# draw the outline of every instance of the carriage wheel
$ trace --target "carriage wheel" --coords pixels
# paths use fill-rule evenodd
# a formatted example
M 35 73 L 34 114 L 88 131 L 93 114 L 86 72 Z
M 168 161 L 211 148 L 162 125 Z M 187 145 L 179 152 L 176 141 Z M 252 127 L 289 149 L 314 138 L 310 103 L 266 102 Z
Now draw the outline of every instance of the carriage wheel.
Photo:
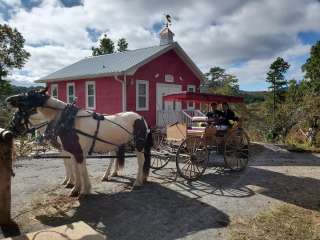
M 248 136 L 242 129 L 238 129 L 238 130 L 233 132 L 225 141 L 224 152 L 224 160 L 227 167 L 234 171 L 240 171 L 246 168 L 247 165 L 249 160 L 249 149 L 250 141 Z
M 176 163 L 177 171 L 181 177 L 187 180 L 196 180 L 203 174 L 207 167 L 209 155 L 205 140 L 199 138 L 193 137 L 189 137 L 181 143 L 176 154 Z
M 153 147 L 151 150 L 151 156 L 152 154 L 151 162 L 151 166 L 149 166 L 153 169 L 158 170 L 166 166 L 168 163 L 170 159 L 169 153 L 170 149 L 170 147 L 166 142 L 164 135 L 160 134 L 155 134 L 153 138 L 153 143 L 154 141 Z

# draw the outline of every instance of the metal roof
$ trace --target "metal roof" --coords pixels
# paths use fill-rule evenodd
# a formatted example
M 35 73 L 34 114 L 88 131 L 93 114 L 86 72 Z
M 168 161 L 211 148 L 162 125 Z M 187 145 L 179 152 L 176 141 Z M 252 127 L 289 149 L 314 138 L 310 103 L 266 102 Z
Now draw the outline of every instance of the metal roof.
M 121 74 L 133 75 L 136 70 L 147 62 L 172 49 L 177 50 L 187 63 L 198 76 L 202 77 L 202 73 L 176 42 L 171 44 L 150 47 L 133 50 L 129 50 L 124 52 L 118 52 L 116 53 L 90 57 L 85 58 L 73 64 L 63 68 L 36 81 L 37 82 L 53 82 L 65 80 L 88 78 L 102 76 L 123 75 Z

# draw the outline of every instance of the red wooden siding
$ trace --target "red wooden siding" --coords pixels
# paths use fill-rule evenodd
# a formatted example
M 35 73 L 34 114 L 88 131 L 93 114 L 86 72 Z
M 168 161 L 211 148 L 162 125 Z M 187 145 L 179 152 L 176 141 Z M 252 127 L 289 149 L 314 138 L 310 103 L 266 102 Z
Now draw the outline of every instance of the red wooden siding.
M 62 81 L 56 82 L 58 85 L 58 96 L 59 100 L 66 102 L 67 100 L 66 84 L 69 82 L 75 82 L 75 94 L 77 98 L 77 106 L 78 106 L 84 109 L 86 108 L 86 88 L 85 81 L 95 82 L 96 88 L 96 107 L 95 111 L 101 113 L 108 114 L 112 114 L 117 113 L 122 111 L 122 92 L 121 83 L 115 80 L 114 77 L 103 77 L 101 78 L 88 79 L 83 79 L 68 81 Z M 50 85 L 54 83 L 49 83 L 48 86 L 50 92 Z
M 187 90 L 187 85 L 191 84 L 196 86 L 196 90 L 198 93 L 200 84 L 200 80 L 189 68 L 181 59 L 175 52 L 174 50 L 170 50 L 162 55 L 146 64 L 137 70 L 133 77 L 129 76 L 127 78 L 127 111 L 136 111 L 136 84 L 136 80 L 145 80 L 149 81 L 149 111 L 137 111 L 140 114 L 145 117 L 147 121 L 150 126 L 156 126 L 156 83 L 177 84 L 182 85 L 182 90 L 185 91 Z M 171 74 L 174 78 L 174 82 L 170 83 L 165 81 L 165 74 Z M 181 108 L 185 109 L 187 104 L 183 103 Z M 160 75 L 156 78 L 157 73 Z M 181 76 L 182 82 L 180 79 Z

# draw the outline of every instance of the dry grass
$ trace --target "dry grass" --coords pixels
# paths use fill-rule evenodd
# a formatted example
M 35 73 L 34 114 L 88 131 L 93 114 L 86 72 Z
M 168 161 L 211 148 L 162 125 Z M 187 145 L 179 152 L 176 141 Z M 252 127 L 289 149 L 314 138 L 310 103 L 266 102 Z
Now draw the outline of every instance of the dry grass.
M 233 240 L 251 240 L 255 239 L 264 240 L 320 240 L 320 212 L 309 210 L 291 205 L 285 204 L 269 212 L 261 214 L 251 219 L 236 219 L 231 227 L 232 231 L 231 238 Z
M 18 222 L 20 227 L 24 229 L 36 224 L 39 222 L 38 217 L 41 216 L 45 216 L 48 218 L 63 217 L 67 216 L 67 212 L 73 208 L 78 207 L 79 203 L 77 198 L 72 198 L 60 195 L 50 200 L 48 199 L 40 199 L 33 201 L 30 208 L 20 213 L 13 218 Z

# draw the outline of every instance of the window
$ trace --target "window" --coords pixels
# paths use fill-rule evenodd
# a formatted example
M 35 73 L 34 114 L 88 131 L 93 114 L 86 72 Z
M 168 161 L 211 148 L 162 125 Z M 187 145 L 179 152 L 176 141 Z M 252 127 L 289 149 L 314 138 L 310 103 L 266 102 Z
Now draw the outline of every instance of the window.
M 187 109 L 190 110 L 191 110 L 195 109 L 195 105 L 194 101 L 188 101 L 187 105 Z M 195 85 L 188 85 L 187 87 L 187 91 L 190 92 L 195 92 Z
M 136 110 L 139 111 L 148 111 L 149 107 L 149 85 L 148 81 L 141 80 L 137 80 L 136 83 Z
M 174 76 L 170 74 L 165 74 L 165 82 L 174 82 Z
M 96 107 L 96 93 L 95 82 L 91 81 L 87 82 L 86 83 L 86 108 L 89 109 L 95 109 Z
M 51 84 L 51 96 L 54 98 L 58 99 L 58 85 L 56 84 Z
M 67 83 L 67 102 L 69 103 L 73 103 L 75 100 L 76 99 L 75 94 L 75 87 L 74 83 Z

